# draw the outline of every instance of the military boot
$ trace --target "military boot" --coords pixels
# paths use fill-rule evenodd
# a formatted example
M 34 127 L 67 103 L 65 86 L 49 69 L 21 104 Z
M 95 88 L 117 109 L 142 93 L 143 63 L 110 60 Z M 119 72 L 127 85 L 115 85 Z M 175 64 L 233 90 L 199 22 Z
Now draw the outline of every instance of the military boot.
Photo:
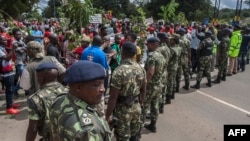
M 179 82 L 176 82 L 176 87 L 175 92 L 179 92 Z
M 131 136 L 130 141 L 140 141 L 140 135 L 136 134 L 137 135 Z
M 146 124 L 144 127 L 149 130 L 155 133 L 156 133 L 156 120 L 151 120 L 150 124 Z
M 216 76 L 218 77 L 213 81 L 212 82 L 212 83 L 216 83 L 219 84 L 221 79 L 220 76 Z
M 164 113 L 164 104 L 162 102 L 159 106 L 159 113 L 162 113 L 160 114 Z
M 221 79 L 222 81 L 226 81 L 226 74 L 223 74 L 222 78 Z
M 175 99 L 175 92 L 173 90 L 171 97 L 171 99 Z
M 191 86 L 191 88 L 200 89 L 200 81 L 197 81 L 196 84 Z
M 171 104 L 171 99 L 169 95 L 166 95 L 165 104 Z
M 211 78 L 210 80 L 209 78 L 208 83 L 205 84 L 209 87 L 213 86 L 212 85 L 211 82 Z
M 189 90 L 189 82 L 185 82 L 185 84 L 182 88 L 186 90 Z

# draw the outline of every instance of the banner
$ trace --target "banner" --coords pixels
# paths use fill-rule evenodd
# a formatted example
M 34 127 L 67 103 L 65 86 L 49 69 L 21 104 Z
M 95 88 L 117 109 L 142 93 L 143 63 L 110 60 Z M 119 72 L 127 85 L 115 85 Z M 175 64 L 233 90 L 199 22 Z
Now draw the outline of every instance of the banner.
M 90 16 L 89 22 L 92 23 L 102 23 L 102 15 L 100 14 L 96 14 L 92 16 Z

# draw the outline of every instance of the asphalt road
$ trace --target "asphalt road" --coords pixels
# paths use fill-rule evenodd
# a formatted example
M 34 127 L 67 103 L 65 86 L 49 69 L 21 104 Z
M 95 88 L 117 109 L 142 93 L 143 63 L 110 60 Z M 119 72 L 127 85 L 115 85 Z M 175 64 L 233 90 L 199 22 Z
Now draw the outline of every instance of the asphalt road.
M 239 73 L 230 77 L 227 77 L 227 81 L 220 84 L 214 85 L 210 89 L 205 86 L 206 78 L 203 78 L 200 90 L 191 89 L 187 92 L 180 88 L 180 93 L 176 93 L 176 99 L 172 100 L 172 104 L 165 106 L 164 114 L 160 115 L 157 125 L 157 133 L 151 133 L 147 130 L 143 128 L 142 141 L 218 141 L 223 141 L 223 128 L 225 124 L 250 124 L 250 102 L 250 66 L 248 65 L 244 73 Z M 10 116 L 5 114 L 4 95 L 0 94 L 0 141 L 24 141 L 28 122 L 26 102 L 26 98 L 17 99 L 23 106 L 21 114 L 16 116 Z M 191 85 L 196 82 L 193 78 Z M 215 71 L 213 75 L 217 72 Z

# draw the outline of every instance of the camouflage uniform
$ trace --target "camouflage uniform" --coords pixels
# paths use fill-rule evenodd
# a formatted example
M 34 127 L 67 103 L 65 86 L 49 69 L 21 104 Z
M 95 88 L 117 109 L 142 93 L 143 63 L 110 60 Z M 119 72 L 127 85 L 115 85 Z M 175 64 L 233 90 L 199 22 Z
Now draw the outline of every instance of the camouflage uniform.
M 158 51 L 163 55 L 165 62 L 165 66 L 164 64 L 163 70 L 162 81 L 161 81 L 163 86 L 162 91 L 162 95 L 159 103 L 160 111 L 161 109 L 163 113 L 163 106 L 165 102 L 167 90 L 167 83 L 168 77 L 168 73 L 167 69 L 171 53 L 169 47 L 164 43 L 162 43 L 160 47 L 157 48 L 157 52 Z
M 189 77 L 190 73 L 189 68 L 189 64 L 190 48 L 190 41 L 182 36 L 180 39 L 180 44 L 179 44 L 182 49 L 180 57 L 179 64 L 176 76 L 176 90 L 178 91 L 181 78 L 182 70 L 183 72 L 185 82 L 185 86 L 188 86 L 189 88 Z
M 57 98 L 54 102 L 51 107 L 50 114 L 51 127 L 53 140 L 58 141 L 71 141 L 75 140 L 82 141 L 88 140 L 86 141 L 111 141 L 111 132 L 107 123 L 105 119 L 101 118 L 101 117 L 97 112 L 95 106 L 91 106 L 86 103 L 83 101 L 70 94 L 65 94 L 58 97 Z
M 44 86 L 37 92 L 30 96 L 27 101 L 28 103 L 29 119 L 38 121 L 38 134 L 43 137 L 43 140 L 49 140 L 50 127 L 49 114 L 49 110 L 52 103 L 59 94 L 64 93 L 68 91 L 64 86 L 57 82 L 50 82 Z
M 150 106 L 151 120 L 155 121 L 158 119 L 159 109 L 159 101 L 161 97 L 162 88 L 161 84 L 162 80 L 163 69 L 165 62 L 164 56 L 160 53 L 157 51 L 153 51 L 155 52 L 150 52 L 145 64 L 145 70 L 148 70 L 148 68 L 154 67 L 155 71 L 154 76 L 153 74 L 152 79 L 148 82 L 146 90 L 146 94 L 144 106 L 143 111 L 143 121 L 144 121 L 146 114 Z
M 226 37 L 222 38 L 222 39 L 217 50 L 218 62 L 218 78 L 225 77 L 226 75 L 227 70 L 228 58 L 228 54 L 227 54 L 229 46 L 230 46 L 230 41 L 229 37 Z
M 141 114 L 141 107 L 139 101 L 139 96 L 141 87 L 146 85 L 146 74 L 143 68 L 137 63 L 132 59 L 127 59 L 122 61 L 121 65 L 116 68 L 113 73 L 112 76 L 111 86 L 120 90 L 120 91 L 115 109 L 113 114 L 118 120 L 117 126 L 115 128 L 115 133 L 117 141 L 126 141 L 131 139 L 129 138 L 139 135 L 140 129 L 140 127 L 142 123 L 140 118 Z
M 179 60 L 181 52 L 181 47 L 180 49 L 179 45 L 175 45 L 172 47 L 170 47 L 171 55 L 170 61 L 168 67 L 168 79 L 167 92 L 168 90 L 166 97 L 167 99 L 171 99 L 169 98 L 173 97 L 173 95 L 175 90 L 176 84 L 176 75 L 178 67 Z
M 198 73 L 197 74 L 197 80 L 199 83 L 202 79 L 203 71 L 204 73 L 207 77 L 207 79 L 211 85 L 211 58 L 212 60 L 211 54 L 212 56 L 213 40 L 212 42 L 211 38 L 207 38 L 205 39 L 200 43 L 200 47 L 197 50 L 198 53 L 200 57 L 199 60 L 200 68 Z

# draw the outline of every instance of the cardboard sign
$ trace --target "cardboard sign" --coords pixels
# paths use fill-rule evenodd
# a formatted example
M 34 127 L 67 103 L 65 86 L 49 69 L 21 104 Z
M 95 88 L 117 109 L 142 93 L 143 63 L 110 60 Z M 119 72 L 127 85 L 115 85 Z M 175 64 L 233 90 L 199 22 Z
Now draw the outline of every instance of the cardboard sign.
M 95 14 L 92 16 L 90 16 L 89 22 L 92 23 L 102 23 L 102 15 L 100 14 Z

